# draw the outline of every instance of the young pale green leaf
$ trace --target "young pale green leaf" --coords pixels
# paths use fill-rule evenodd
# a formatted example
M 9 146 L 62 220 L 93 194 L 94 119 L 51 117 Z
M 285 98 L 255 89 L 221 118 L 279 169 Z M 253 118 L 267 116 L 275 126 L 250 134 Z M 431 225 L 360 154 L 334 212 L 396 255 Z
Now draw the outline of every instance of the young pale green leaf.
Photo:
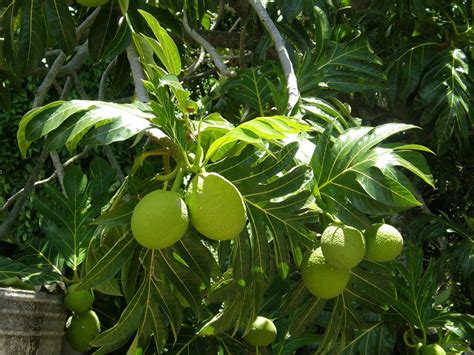
M 67 3 L 61 0 L 45 0 L 45 11 L 49 32 L 51 33 L 59 47 L 65 54 L 69 55 L 73 54 L 76 43 L 76 32 L 74 24 L 74 19 L 67 5 Z
M 231 130 L 224 135 L 213 142 L 209 148 L 206 155 L 206 160 L 210 160 L 216 161 L 221 159 L 226 156 L 231 149 L 237 142 L 241 142 L 253 145 L 259 149 L 266 150 L 266 142 L 285 138 L 288 135 L 308 131 L 310 127 L 291 119 L 281 116 L 274 116 L 270 117 L 260 117 L 240 125 Z
M 43 137 L 48 136 L 48 147 L 52 150 L 57 149 L 65 145 L 71 150 L 75 148 L 80 141 L 90 144 L 108 144 L 127 139 L 151 127 L 150 119 L 155 116 L 147 111 L 147 107 L 134 104 L 117 104 L 98 101 L 74 100 L 66 102 L 58 101 L 27 113 L 22 120 L 17 135 L 20 148 L 24 156 L 31 143 Z
M 154 39 L 144 36 L 143 37 L 153 49 L 156 54 L 165 67 L 169 74 L 179 75 L 181 71 L 181 59 L 176 45 L 165 29 L 164 30 L 154 16 L 142 10 L 139 11 L 146 21 L 152 30 L 156 38 Z

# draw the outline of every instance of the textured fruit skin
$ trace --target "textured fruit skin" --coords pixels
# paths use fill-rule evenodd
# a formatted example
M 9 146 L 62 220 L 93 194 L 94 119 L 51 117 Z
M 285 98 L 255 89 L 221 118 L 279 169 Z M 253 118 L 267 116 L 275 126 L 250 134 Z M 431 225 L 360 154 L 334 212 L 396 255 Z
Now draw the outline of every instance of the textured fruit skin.
M 330 225 L 323 231 L 321 238 L 321 246 L 323 254 L 329 264 L 338 269 L 351 269 L 361 262 L 365 255 L 365 241 L 362 233 L 358 230 L 352 227 L 340 225 Z
M 260 346 L 262 347 L 270 345 L 275 339 L 277 334 L 277 330 L 274 324 L 270 319 L 260 316 L 258 316 L 253 323 L 251 329 L 244 338 L 247 343 L 254 346 Z
M 246 224 L 246 217 L 245 206 L 241 194 L 232 183 L 220 175 L 215 173 L 202 173 L 195 176 L 190 182 L 185 199 L 187 205 L 189 210 L 191 223 L 199 232 L 208 238 L 215 240 L 229 240 L 239 236 Z
M 446 353 L 445 351 L 440 345 L 436 344 L 430 344 L 423 349 L 423 355 L 445 355 Z
M 371 261 L 378 262 L 386 262 L 395 259 L 401 252 L 403 248 L 403 238 L 397 229 L 390 225 L 386 224 L 376 224 L 365 231 L 366 249 L 366 258 Z
M 89 309 L 92 305 L 94 301 L 94 296 L 92 290 L 74 291 L 78 284 L 75 284 L 67 288 L 67 293 L 64 300 L 65 305 L 68 310 L 78 313 L 82 313 Z
M 101 6 L 107 3 L 110 0 L 77 0 L 77 4 L 78 3 L 84 6 L 90 7 L 94 7 Z
M 322 252 L 321 246 L 313 251 L 309 258 L 304 261 L 301 267 L 301 271 L 303 282 L 309 292 L 318 297 L 325 299 L 334 298 L 343 292 L 347 285 L 350 277 L 350 271 L 346 270 L 336 269 L 327 262 Z
M 77 351 L 83 352 L 90 349 L 90 343 L 100 332 L 100 322 L 95 312 L 91 310 L 85 312 L 76 314 L 72 316 L 67 320 L 65 334 L 66 339 L 72 348 Z
M 183 237 L 188 227 L 189 221 L 188 211 L 185 203 L 176 192 L 159 190 L 156 190 L 144 196 L 136 206 L 131 217 L 131 225 L 132 233 L 137 242 L 143 246 L 150 249 L 161 249 L 171 246 Z

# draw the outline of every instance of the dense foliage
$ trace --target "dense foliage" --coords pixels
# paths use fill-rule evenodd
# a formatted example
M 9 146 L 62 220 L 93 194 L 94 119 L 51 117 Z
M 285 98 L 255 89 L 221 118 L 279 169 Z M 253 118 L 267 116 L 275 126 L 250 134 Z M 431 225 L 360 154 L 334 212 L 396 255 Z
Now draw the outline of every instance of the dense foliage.
M 0 236 L 16 253 L 0 257 L 0 283 L 34 287 L 78 283 L 78 290 L 95 290 L 94 307 L 105 329 L 91 342 L 100 354 L 114 351 L 136 353 L 249 353 L 255 349 L 243 340 L 258 315 L 274 320 L 278 335 L 271 345 L 257 351 L 272 353 L 416 353 L 433 342 L 454 353 L 470 349 L 473 341 L 474 230 L 472 133 L 474 36 L 474 8 L 469 1 L 276 0 L 267 2 L 238 0 L 164 1 L 111 0 L 101 8 L 89 8 L 64 0 L 1 1 L 0 99 L 6 110 L 0 125 L 0 143 L 9 142 L 1 156 L 1 203 L 13 193 L 12 180 L 30 170 L 42 149 L 64 161 L 88 148 L 80 161 L 67 166 L 64 175 L 37 188 L 19 220 L 27 227 Z M 248 225 L 236 239 L 217 242 L 190 227 L 180 241 L 166 249 L 145 249 L 133 239 L 129 224 L 133 209 L 146 194 L 159 188 L 184 194 L 193 175 L 204 170 L 221 174 L 238 189 L 246 208 Z M 320 242 L 321 233 L 334 221 L 364 230 L 381 221 L 395 225 L 402 233 L 406 243 L 400 258 L 387 263 L 364 260 L 350 271 L 350 281 L 342 294 L 329 300 L 310 295 L 302 281 L 300 267 Z M 292 103 L 295 92 L 285 57 L 292 62 L 297 86 L 297 102 Z M 58 164 L 43 166 L 41 178 L 58 171 Z M 267 13 L 277 27 L 269 30 L 260 19 Z M 199 44 L 203 37 L 215 52 L 209 57 Z M 18 152 L 29 160 L 19 173 Z M 52 75 L 48 97 L 40 90 Z M 6 221 L 12 209 L 9 205 L 0 216 L 0 221 Z M 17 132 L 18 151 L 12 144 L 13 132 Z M 279 34 L 286 44 L 284 49 L 277 44 Z

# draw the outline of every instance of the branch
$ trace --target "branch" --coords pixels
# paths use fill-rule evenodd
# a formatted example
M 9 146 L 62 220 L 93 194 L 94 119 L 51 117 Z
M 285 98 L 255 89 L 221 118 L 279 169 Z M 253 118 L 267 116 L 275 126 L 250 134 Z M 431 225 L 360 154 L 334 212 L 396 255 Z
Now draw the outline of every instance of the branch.
M 111 166 L 115 171 L 117 176 L 122 183 L 125 179 L 125 176 L 120 167 L 114 153 L 112 149 L 109 145 L 103 146 L 103 150 Z
M 81 42 L 83 38 L 87 37 L 89 32 L 89 30 L 98 14 L 100 13 L 101 7 L 98 7 L 80 24 L 76 30 L 76 37 L 78 42 Z
M 66 59 L 66 55 L 61 51 L 51 66 L 41 85 L 38 88 L 35 94 L 34 102 L 33 103 L 32 108 L 37 108 L 42 106 L 45 97 L 52 84 L 53 84 L 60 70 Z
M 127 52 L 127 56 L 130 66 L 135 87 L 135 93 L 139 101 L 144 102 L 148 102 L 149 98 L 148 93 L 143 85 L 144 75 L 143 69 L 138 58 L 133 42 L 131 42 L 126 51 Z
M 62 191 L 65 196 L 67 196 L 66 191 L 64 184 L 64 175 L 65 175 L 64 171 L 64 167 L 61 162 L 57 152 L 53 150 L 50 154 L 53 164 L 57 173 L 58 178 L 61 188 Z
M 107 80 L 110 74 L 116 63 L 117 59 L 115 57 L 108 65 L 101 77 L 101 78 L 99 86 L 98 100 L 103 101 L 105 98 L 105 91 Z
M 260 0 L 248 0 L 250 4 L 254 9 L 261 21 L 263 25 L 271 36 L 278 54 L 279 59 L 286 79 L 286 84 L 288 92 L 288 100 L 287 111 L 289 115 L 297 104 L 300 95 L 298 90 L 297 81 L 293 66 L 291 61 L 283 39 L 280 33 L 271 19 L 268 13 Z
M 6 239 L 7 233 L 14 223 L 20 211 L 25 204 L 30 193 L 33 191 L 35 182 L 39 173 L 45 162 L 48 155 L 47 151 L 43 150 L 40 155 L 32 172 L 25 185 L 24 190 L 21 196 L 15 204 L 13 208 L 6 219 L 0 227 L 0 240 Z
M 213 46 L 205 39 L 195 31 L 190 28 L 187 18 L 186 12 L 184 10 L 183 15 L 183 24 L 186 31 L 189 36 L 203 47 L 209 54 L 213 60 L 220 73 L 225 76 L 232 76 L 236 74 L 229 70 L 223 62 L 219 55 Z
M 88 98 L 88 96 L 83 87 L 76 71 L 73 71 L 71 75 L 72 76 L 75 87 L 79 95 L 82 100 L 87 100 Z
M 70 76 L 68 76 L 64 85 L 59 99 L 61 100 L 65 100 L 69 94 L 71 87 L 72 89 L 73 82 L 73 78 Z
M 0 209 L 0 213 L 1 213 L 9 209 L 17 199 L 25 193 L 25 188 L 22 188 L 10 197 L 6 202 Z M 64 168 L 70 165 L 81 158 L 86 155 L 87 151 L 87 146 L 82 152 L 72 157 L 63 164 Z M 57 170 L 47 178 L 34 182 L 34 186 L 35 188 L 51 181 L 58 176 Z

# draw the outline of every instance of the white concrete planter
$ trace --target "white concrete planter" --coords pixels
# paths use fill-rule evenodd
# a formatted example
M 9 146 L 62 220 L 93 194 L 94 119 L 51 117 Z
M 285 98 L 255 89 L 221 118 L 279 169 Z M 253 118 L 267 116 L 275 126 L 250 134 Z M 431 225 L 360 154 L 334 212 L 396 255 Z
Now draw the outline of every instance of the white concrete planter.
M 0 355 L 41 355 L 45 354 L 52 355 L 61 354 L 62 340 L 64 333 L 64 329 L 66 313 L 63 303 L 63 297 L 60 295 L 53 295 L 40 292 L 21 290 L 10 288 L 0 288 Z

